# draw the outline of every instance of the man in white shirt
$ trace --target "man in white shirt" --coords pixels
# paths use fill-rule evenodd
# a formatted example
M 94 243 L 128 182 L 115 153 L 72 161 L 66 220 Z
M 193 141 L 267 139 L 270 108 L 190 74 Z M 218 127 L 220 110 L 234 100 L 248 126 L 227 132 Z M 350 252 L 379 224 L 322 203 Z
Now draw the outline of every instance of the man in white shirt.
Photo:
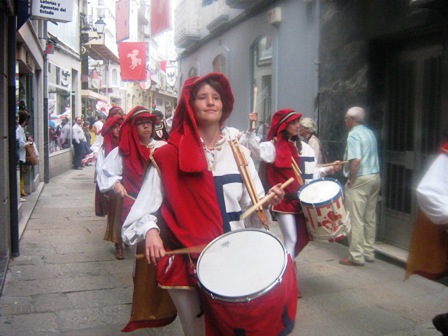
M 74 155 L 74 159 L 73 166 L 74 164 L 74 169 L 82 170 L 82 166 L 81 162 L 82 158 L 82 149 L 84 145 L 83 142 L 86 143 L 87 139 L 86 138 L 83 130 L 82 127 L 83 122 L 81 116 L 80 118 L 79 116 L 75 118 L 75 123 L 73 126 L 73 137 Z

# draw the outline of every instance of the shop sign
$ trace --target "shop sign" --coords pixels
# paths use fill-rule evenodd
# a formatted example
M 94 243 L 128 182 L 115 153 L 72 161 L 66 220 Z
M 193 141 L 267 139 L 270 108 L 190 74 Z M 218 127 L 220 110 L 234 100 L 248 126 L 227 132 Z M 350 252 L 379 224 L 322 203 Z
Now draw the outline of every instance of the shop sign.
M 46 20 L 50 20 L 58 22 L 69 22 L 73 20 L 72 14 L 73 10 L 73 1 L 41 0 L 32 0 L 31 15 L 32 18 Z

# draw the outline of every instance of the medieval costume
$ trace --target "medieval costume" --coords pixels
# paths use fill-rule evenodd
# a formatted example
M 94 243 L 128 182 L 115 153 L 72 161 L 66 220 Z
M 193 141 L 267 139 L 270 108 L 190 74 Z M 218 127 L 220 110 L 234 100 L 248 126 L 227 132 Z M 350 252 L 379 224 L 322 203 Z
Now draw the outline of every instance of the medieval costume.
M 296 137 L 289 138 L 285 135 L 285 131 L 289 123 L 301 118 L 301 114 L 290 109 L 285 109 L 276 112 L 273 117 L 271 127 L 265 142 L 260 142 L 260 138 L 256 136 L 254 132 L 246 132 L 240 140 L 242 144 L 246 145 L 251 151 L 255 159 L 266 162 L 266 168 L 267 180 L 270 186 L 286 180 L 293 177 L 295 181 L 285 188 L 286 196 L 278 205 L 271 207 L 279 223 L 284 239 L 285 246 L 291 254 L 293 258 L 305 247 L 309 240 L 309 236 L 306 227 L 306 223 L 297 194 L 301 186 L 306 182 L 311 180 L 315 177 L 319 177 L 316 167 L 314 152 L 310 146 L 303 142 L 299 142 L 301 145 L 300 154 L 296 144 Z
M 116 209 L 121 209 L 121 197 L 113 193 L 101 193 L 97 184 L 96 188 L 95 201 L 96 216 L 107 215 L 107 222 L 106 231 L 104 236 L 104 240 L 110 241 L 116 244 L 117 252 L 122 251 L 121 226 L 121 211 Z M 105 159 L 110 152 L 118 145 L 118 134 L 115 130 L 118 126 L 119 128 L 125 119 L 121 116 L 115 116 L 107 119 L 101 131 L 104 140 L 102 146 L 98 153 L 96 164 L 96 174 L 98 177 Z M 117 258 L 121 259 L 122 252 Z
M 406 268 L 406 272 L 405 279 L 409 278 L 413 274 L 418 274 L 429 279 L 438 279 L 448 275 L 448 180 L 446 172 L 448 165 L 448 142 L 442 146 L 440 153 L 430 167 L 423 177 L 417 188 L 417 200 L 420 208 L 412 236 Z M 448 313 L 443 313 L 435 316 L 432 320 L 434 327 L 444 335 L 448 335 Z
M 417 198 L 420 208 L 412 236 L 406 268 L 406 279 L 413 274 L 418 274 L 430 279 L 437 279 L 442 277 L 448 275 L 448 181 L 446 173 L 446 169 L 448 166 L 448 143 L 441 148 L 441 152 L 432 164 L 419 184 L 417 188 Z
M 227 78 L 219 73 L 211 73 L 201 78 L 197 77 L 189 78 L 185 83 L 179 103 L 174 116 L 173 128 L 167 144 L 153 153 L 153 163 L 146 176 L 140 193 L 123 227 L 123 240 L 131 245 L 142 240 L 154 229 L 167 231 L 163 241 L 165 250 L 170 250 L 207 244 L 224 233 L 234 230 L 248 227 L 263 228 L 262 223 L 257 214 L 253 214 L 244 221 L 239 220 L 242 212 L 251 206 L 251 199 L 245 186 L 228 140 L 233 132 L 223 131 L 223 125 L 233 109 L 233 95 Z M 277 335 L 293 329 L 297 301 L 286 294 L 284 299 L 291 301 L 284 305 L 283 298 L 276 303 L 279 313 L 273 313 L 269 318 L 259 319 L 258 314 L 255 322 L 247 316 L 233 316 L 233 320 L 223 312 L 216 314 L 209 308 L 200 313 L 200 299 L 197 280 L 194 274 L 194 266 L 198 258 L 198 254 L 165 256 L 159 259 L 157 265 L 159 285 L 168 289 L 176 305 L 185 335 L 205 335 L 219 335 L 233 334 L 237 328 L 246 335 L 255 335 L 262 330 L 264 335 Z M 193 93 L 195 89 L 210 85 L 210 81 L 217 82 L 222 89 L 220 100 L 223 104 L 221 118 L 219 122 L 220 133 L 212 148 L 205 145 L 205 140 L 201 138 L 193 104 L 197 99 Z M 249 152 L 246 148 L 242 148 L 249 165 L 250 174 L 260 198 L 264 196 L 264 191 Z M 163 223 L 158 220 L 156 213 L 160 207 Z M 249 303 L 256 311 L 256 301 Z M 293 282 L 295 288 L 295 277 L 292 272 Z M 277 311 L 273 305 L 272 312 Z
M 137 106 L 128 113 L 121 127 L 118 146 L 109 153 L 102 166 L 98 179 L 98 184 L 101 191 L 110 191 L 111 196 L 115 194 L 114 189 L 116 184 L 120 183 L 126 191 L 125 198 L 120 195 L 112 196 L 118 203 L 114 207 L 118 210 L 114 220 L 120 224 L 116 231 L 120 236 L 121 245 L 121 227 L 134 202 L 140 190 L 151 152 L 164 145 L 166 142 L 156 141 L 151 137 L 145 145 L 138 133 L 137 124 L 143 120 L 150 120 L 153 125 L 156 117 L 143 107 Z M 131 331 L 139 328 L 163 326 L 172 322 L 176 316 L 176 310 L 166 290 L 157 287 L 155 283 L 155 270 L 153 266 L 148 264 L 143 260 L 136 260 L 136 265 L 134 273 L 134 287 L 132 311 L 130 321 L 123 331 Z M 150 300 L 155 300 L 157 305 L 149 307 Z M 144 246 L 137 246 L 137 253 L 141 252 Z

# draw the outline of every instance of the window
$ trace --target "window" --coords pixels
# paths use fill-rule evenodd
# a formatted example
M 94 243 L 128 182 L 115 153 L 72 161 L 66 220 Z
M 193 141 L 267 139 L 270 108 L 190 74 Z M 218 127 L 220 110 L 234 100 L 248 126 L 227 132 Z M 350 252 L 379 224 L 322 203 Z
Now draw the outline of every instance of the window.
M 192 69 L 191 67 L 188 73 L 188 77 L 190 78 L 193 77 L 198 76 L 198 72 L 196 67 L 192 67 Z
M 213 61 L 213 68 L 214 72 L 219 72 L 225 74 L 226 72 L 226 57 L 221 54 L 220 53 Z
M 254 80 L 253 85 L 257 88 L 256 92 L 257 92 L 256 106 L 254 106 L 254 110 L 258 112 L 259 118 L 259 124 L 257 128 L 257 133 L 263 139 L 267 134 L 269 130 L 272 113 L 272 56 L 273 58 L 272 49 L 272 41 L 271 36 L 265 35 L 256 40 L 252 45 L 253 65 L 253 76 Z M 253 97 L 252 102 L 255 101 L 255 97 Z

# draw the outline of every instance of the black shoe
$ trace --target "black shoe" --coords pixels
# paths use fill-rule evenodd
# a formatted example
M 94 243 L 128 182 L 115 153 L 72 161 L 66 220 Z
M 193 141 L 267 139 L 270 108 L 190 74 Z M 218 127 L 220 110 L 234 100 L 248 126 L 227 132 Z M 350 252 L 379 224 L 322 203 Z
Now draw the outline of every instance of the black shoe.
M 432 321 L 435 328 L 445 336 L 448 336 L 448 313 L 444 313 L 446 314 L 440 314 L 434 317 Z

